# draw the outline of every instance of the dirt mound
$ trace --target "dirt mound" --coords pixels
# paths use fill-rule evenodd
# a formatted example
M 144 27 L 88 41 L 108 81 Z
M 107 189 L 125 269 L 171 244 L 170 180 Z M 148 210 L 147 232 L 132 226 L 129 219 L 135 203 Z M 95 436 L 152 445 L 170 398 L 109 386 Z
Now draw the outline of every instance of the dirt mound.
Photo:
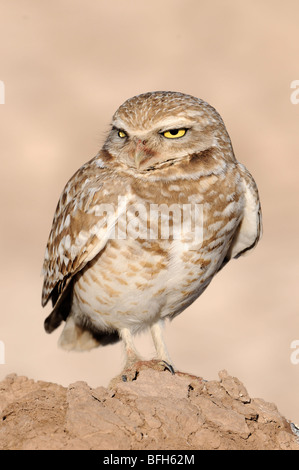
M 0 449 L 89 449 L 122 450 L 135 449 L 163 450 L 228 449 L 264 449 L 299 450 L 299 440 L 296 434 L 296 428 L 287 421 L 278 411 L 276 406 L 261 399 L 251 399 L 242 383 L 236 378 L 229 376 L 225 370 L 219 373 L 220 381 L 205 381 L 201 378 L 178 372 L 174 376 L 168 371 L 161 371 L 142 363 L 133 370 L 130 378 L 121 376 L 113 380 L 109 388 L 100 387 L 92 389 L 84 382 L 77 382 L 66 388 L 56 384 L 32 380 L 15 375 L 10 375 L 0 383 Z

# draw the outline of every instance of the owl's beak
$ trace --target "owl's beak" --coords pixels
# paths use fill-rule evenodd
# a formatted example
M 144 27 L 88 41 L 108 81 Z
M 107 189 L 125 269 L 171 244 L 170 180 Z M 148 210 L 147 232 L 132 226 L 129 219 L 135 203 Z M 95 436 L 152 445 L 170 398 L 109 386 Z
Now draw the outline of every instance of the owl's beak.
M 147 155 L 142 151 L 137 149 L 137 150 L 135 154 L 135 164 L 137 169 L 139 169 L 142 162 L 143 161 L 147 158 Z
M 134 158 L 136 167 L 138 170 L 140 167 L 142 162 L 154 156 L 155 154 L 151 148 L 148 144 L 148 140 L 135 139 L 135 143 L 136 141 L 136 146 Z

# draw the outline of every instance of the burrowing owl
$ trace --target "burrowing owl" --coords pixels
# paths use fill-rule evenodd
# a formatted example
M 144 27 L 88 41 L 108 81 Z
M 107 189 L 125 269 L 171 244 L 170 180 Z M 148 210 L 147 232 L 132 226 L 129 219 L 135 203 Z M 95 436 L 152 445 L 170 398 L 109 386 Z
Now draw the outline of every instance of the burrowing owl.
M 84 350 L 123 339 L 129 363 L 138 357 L 132 339 L 134 333 L 149 326 L 159 360 L 171 363 L 162 336 L 162 326 L 165 319 L 175 317 L 199 297 L 219 270 L 232 258 L 236 258 L 254 248 L 261 236 L 261 210 L 256 184 L 247 169 L 236 160 L 228 133 L 220 116 L 215 109 L 201 99 L 177 92 L 150 92 L 129 99 L 114 113 L 111 129 L 103 147 L 95 157 L 79 169 L 66 185 L 58 202 L 45 254 L 42 301 L 43 307 L 51 298 L 54 309 L 45 321 L 45 329 L 49 333 L 66 321 L 58 344 L 68 350 Z

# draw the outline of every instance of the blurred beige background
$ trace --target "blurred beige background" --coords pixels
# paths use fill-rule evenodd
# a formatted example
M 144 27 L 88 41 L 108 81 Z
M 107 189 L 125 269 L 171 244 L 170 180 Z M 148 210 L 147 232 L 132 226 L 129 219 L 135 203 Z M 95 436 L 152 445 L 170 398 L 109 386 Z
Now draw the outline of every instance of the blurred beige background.
M 252 172 L 259 186 L 264 218 L 264 237 L 257 249 L 248 257 L 231 262 L 215 279 L 207 291 L 187 310 L 166 327 L 167 346 L 177 368 L 216 380 L 218 371 L 224 368 L 244 381 L 250 394 L 274 402 L 287 417 L 299 423 L 299 366 L 291 363 L 291 342 L 299 339 L 298 290 L 298 175 L 299 169 L 298 138 L 299 106 L 291 103 L 291 82 L 299 78 L 299 3 L 295 0 L 252 0 L 248 2 L 236 0 L 154 0 L 149 1 L 125 0 L 24 0 L 20 1 L 0 0 L 0 78 L 5 84 L 5 104 L 0 106 L 1 204 L 1 294 L 0 339 L 5 345 L 5 364 L 0 365 L 0 379 L 12 372 L 65 385 L 77 380 L 87 381 L 91 386 L 104 385 L 121 370 L 122 346 L 115 345 L 83 354 L 69 353 L 58 349 L 56 344 L 60 331 L 48 336 L 43 330 L 43 320 L 50 310 L 50 305 L 43 311 L 40 305 L 42 279 L 40 275 L 45 246 L 57 200 L 65 183 L 78 167 L 95 155 L 102 144 L 113 112 L 128 97 L 147 91 L 172 90 L 193 94 L 211 103 L 221 114 L 231 136 L 237 158 Z M 149 337 L 145 334 L 137 338 L 137 347 L 149 358 L 153 350 Z

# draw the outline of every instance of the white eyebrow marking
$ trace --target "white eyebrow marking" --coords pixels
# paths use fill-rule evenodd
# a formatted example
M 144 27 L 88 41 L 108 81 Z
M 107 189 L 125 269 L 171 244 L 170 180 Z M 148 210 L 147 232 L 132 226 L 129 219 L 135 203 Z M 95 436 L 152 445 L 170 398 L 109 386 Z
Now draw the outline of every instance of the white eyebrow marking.
M 193 124 L 190 120 L 184 119 L 178 119 L 174 120 L 173 118 L 170 118 L 157 123 L 157 126 L 154 127 L 162 132 L 166 131 L 167 130 L 184 128 L 189 127 Z

